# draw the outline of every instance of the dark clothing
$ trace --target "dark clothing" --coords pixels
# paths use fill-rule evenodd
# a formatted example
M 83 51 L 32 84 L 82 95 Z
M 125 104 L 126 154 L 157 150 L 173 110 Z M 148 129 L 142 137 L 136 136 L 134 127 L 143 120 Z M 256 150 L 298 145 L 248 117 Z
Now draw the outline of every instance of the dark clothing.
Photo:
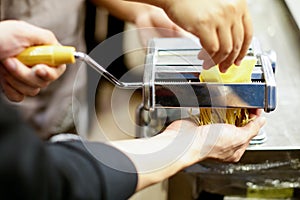
M 6 105 L 0 99 L 0 199 L 20 199 L 24 200 L 28 199 L 32 200 L 39 199 L 71 200 L 84 199 L 110 199 L 115 200 L 128 198 L 134 193 L 137 182 L 137 177 L 135 168 L 131 161 L 122 153 L 113 147 L 100 143 L 90 143 L 79 141 L 58 142 L 58 143 L 43 142 L 34 135 L 29 127 L 24 123 L 20 119 L 17 113 Z

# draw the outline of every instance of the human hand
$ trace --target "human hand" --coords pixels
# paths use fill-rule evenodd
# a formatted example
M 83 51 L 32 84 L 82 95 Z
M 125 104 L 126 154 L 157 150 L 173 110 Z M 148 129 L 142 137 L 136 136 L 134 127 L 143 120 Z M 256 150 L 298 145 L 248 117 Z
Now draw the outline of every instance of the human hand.
M 26 66 L 16 59 L 15 56 L 22 52 L 25 48 L 36 45 L 40 45 L 53 44 L 57 45 L 59 44 L 52 32 L 29 24 L 21 21 L 8 20 L 6 21 L 0 22 L 0 29 L 2 33 L 0 37 L 0 71 L 1 85 L 4 92 L 8 99 L 12 101 L 19 102 L 23 100 L 25 96 L 34 96 L 38 94 L 41 88 L 45 87 L 62 75 L 66 68 L 65 64 L 56 67 L 52 67 L 42 64 L 37 65 L 30 68 Z
M 184 29 L 198 37 L 205 51 L 201 51 L 198 56 L 199 58 L 204 60 L 203 66 L 205 70 L 219 63 L 220 72 L 224 72 L 233 64 L 240 65 L 241 61 L 246 54 L 252 39 L 253 32 L 251 19 L 247 7 L 247 0 L 203 0 L 199 1 L 195 0 L 190 0 L 183 2 L 180 0 L 171 0 L 165 2 L 163 8 L 172 21 L 173 21 Z
M 208 158 L 218 159 L 224 162 L 235 162 L 239 161 L 248 146 L 251 139 L 257 135 L 259 131 L 265 123 L 265 119 L 259 115 L 262 112 L 257 110 L 251 114 L 253 120 L 243 127 L 237 127 L 233 125 L 225 124 L 214 124 L 203 126 L 198 126 L 191 121 L 183 120 L 176 121 L 171 124 L 164 132 L 170 132 L 177 133 L 180 141 L 180 137 L 185 138 L 190 138 L 190 142 L 191 146 L 187 147 L 186 152 L 180 159 L 184 164 L 184 166 L 190 166 L 190 165 Z
M 251 139 L 257 135 L 260 129 L 265 124 L 265 119 L 260 116 L 261 111 L 257 110 L 253 110 L 251 116 L 253 120 L 243 127 L 238 127 L 227 124 L 215 124 L 203 126 L 198 126 L 190 120 L 179 120 L 172 123 L 161 133 L 146 139 L 139 139 L 116 141 L 112 142 L 114 146 L 125 152 L 135 165 L 138 172 L 138 180 L 137 191 L 147 186 L 161 181 L 172 176 L 179 171 L 198 162 L 202 161 L 208 158 L 218 159 L 224 162 L 237 162 L 242 156 L 248 146 Z

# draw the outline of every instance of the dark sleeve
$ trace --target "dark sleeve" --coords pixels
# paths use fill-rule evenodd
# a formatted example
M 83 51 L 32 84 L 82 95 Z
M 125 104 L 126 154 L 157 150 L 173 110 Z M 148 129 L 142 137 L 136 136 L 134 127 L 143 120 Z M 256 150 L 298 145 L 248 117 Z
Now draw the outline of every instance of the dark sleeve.
M 57 200 L 62 199 L 66 200 L 70 199 L 74 200 L 79 199 L 127 199 L 135 192 L 137 181 L 137 177 L 135 168 L 131 161 L 122 153 L 113 147 L 99 143 L 91 143 L 78 141 L 74 141 L 55 143 L 45 143 L 38 139 L 32 132 L 32 130 L 21 121 L 16 112 L 4 105 L 0 99 L 0 199 L 53 199 Z

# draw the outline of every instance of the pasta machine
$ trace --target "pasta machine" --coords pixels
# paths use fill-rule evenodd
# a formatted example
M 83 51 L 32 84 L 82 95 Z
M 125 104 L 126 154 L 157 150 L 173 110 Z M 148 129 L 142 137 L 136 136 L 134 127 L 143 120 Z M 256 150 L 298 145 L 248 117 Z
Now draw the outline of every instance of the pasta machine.
M 203 70 L 202 65 L 203 61 L 198 59 L 197 55 L 201 49 L 201 45 L 196 40 L 188 38 L 154 38 L 149 43 L 145 63 L 143 82 L 143 101 L 139 107 L 137 113 L 137 137 L 147 137 L 152 136 L 161 131 L 166 125 L 175 120 L 187 117 L 189 110 L 201 107 L 232 108 L 257 108 L 264 109 L 266 113 L 273 111 L 276 106 L 276 84 L 274 75 L 276 62 L 272 55 L 262 52 L 258 41 L 254 39 L 247 53 L 247 57 L 254 57 L 257 61 L 255 66 L 251 75 L 251 83 L 215 83 L 199 82 L 199 76 Z

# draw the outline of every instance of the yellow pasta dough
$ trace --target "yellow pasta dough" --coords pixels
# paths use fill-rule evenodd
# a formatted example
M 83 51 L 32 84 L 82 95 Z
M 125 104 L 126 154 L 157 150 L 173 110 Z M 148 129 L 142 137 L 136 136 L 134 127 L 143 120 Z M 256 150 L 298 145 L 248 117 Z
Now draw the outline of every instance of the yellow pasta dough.
M 244 83 L 251 82 L 251 75 L 256 62 L 256 59 L 253 57 L 246 57 L 242 62 L 240 66 L 232 65 L 225 73 L 221 73 L 218 66 L 214 66 L 208 70 L 203 70 L 199 77 L 201 82 L 206 82 L 229 83 Z M 199 118 L 196 120 L 199 125 L 203 125 L 217 123 L 226 123 L 235 125 L 239 127 L 243 126 L 249 122 L 249 114 L 248 109 L 244 108 L 200 108 Z

